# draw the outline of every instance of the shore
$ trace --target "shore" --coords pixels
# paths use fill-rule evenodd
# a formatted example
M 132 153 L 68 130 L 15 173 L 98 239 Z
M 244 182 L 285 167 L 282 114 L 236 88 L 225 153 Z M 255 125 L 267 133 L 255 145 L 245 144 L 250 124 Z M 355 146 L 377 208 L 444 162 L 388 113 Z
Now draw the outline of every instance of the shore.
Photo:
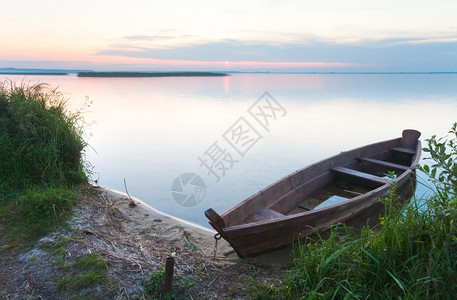
M 152 273 L 163 268 L 166 256 L 175 252 L 175 274 L 172 291 L 181 298 L 192 299 L 249 299 L 253 296 L 247 283 L 250 279 L 259 282 L 273 282 L 283 279 L 285 273 L 281 267 L 272 268 L 270 263 L 256 260 L 239 260 L 230 245 L 221 239 L 218 243 L 217 256 L 213 261 L 215 232 L 159 212 L 141 201 L 133 198 L 135 205 L 131 205 L 130 199 L 122 193 L 99 187 L 91 187 L 80 193 L 80 203 L 75 207 L 73 217 L 64 224 L 29 247 L 18 246 L 0 251 L 0 299 L 69 299 L 77 297 L 104 299 L 150 299 L 144 288 L 144 282 L 148 280 Z M 58 284 L 64 278 L 68 280 L 81 277 L 81 271 L 77 267 L 80 259 L 95 253 L 105 261 L 107 274 L 103 281 L 95 283 L 83 288 L 77 288 L 73 285 L 62 286 Z
M 203 252 L 205 256 L 209 256 L 213 255 L 214 249 L 214 235 L 218 232 L 172 216 L 159 211 L 137 198 L 129 196 L 119 191 L 106 188 L 99 188 L 111 203 L 114 203 L 119 210 L 133 222 L 129 226 L 134 231 L 143 232 L 149 228 L 157 228 L 162 237 L 171 240 L 181 239 L 183 236 L 191 239 L 199 249 Z M 218 251 L 221 258 L 234 257 L 234 251 L 230 245 L 222 239 L 218 243 Z M 130 199 L 134 201 L 134 206 L 133 204 Z

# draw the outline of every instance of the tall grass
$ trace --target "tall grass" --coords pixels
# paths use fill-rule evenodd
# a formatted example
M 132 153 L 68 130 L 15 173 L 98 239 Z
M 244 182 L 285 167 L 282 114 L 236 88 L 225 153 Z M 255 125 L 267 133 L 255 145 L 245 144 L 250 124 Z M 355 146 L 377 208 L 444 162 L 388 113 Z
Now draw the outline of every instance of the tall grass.
M 404 207 L 398 206 L 398 198 L 393 188 L 385 199 L 386 214 L 381 220 L 380 229 L 365 227 L 360 233 L 356 233 L 342 224 L 330 229 L 330 238 L 319 238 L 314 241 L 308 240 L 297 246 L 298 253 L 291 268 L 287 272 L 285 281 L 267 290 L 261 290 L 261 286 L 255 288 L 258 298 L 295 299 L 457 299 L 457 211 L 456 180 L 457 172 L 456 123 L 452 129 L 453 139 L 449 140 L 432 138 L 428 140 L 428 146 L 424 150 L 431 153 L 432 167 L 421 166 L 430 176 L 435 194 L 427 199 L 414 199 Z
M 44 84 L 27 85 L 23 84 L 19 85 L 9 81 L 0 82 L 0 228 L 3 223 L 6 232 L 16 235 L 23 232 L 27 235 L 40 234 L 59 220 L 62 215 L 71 210 L 72 204 L 76 197 L 69 187 L 87 182 L 86 167 L 83 154 L 86 143 L 83 138 L 83 122 L 82 115 L 78 112 L 72 113 L 66 110 L 66 100 L 62 94 Z
M 81 183 L 87 180 L 82 156 L 82 152 L 86 144 L 83 138 L 82 119 L 80 113 L 70 113 L 65 109 L 66 100 L 63 95 L 55 90 L 49 89 L 45 84 L 39 84 L 28 86 L 23 85 L 17 86 L 13 83 L 8 81 L 0 83 L 0 179 L 2 192 L 17 188 L 22 188 L 35 184 L 51 183 L 56 184 Z

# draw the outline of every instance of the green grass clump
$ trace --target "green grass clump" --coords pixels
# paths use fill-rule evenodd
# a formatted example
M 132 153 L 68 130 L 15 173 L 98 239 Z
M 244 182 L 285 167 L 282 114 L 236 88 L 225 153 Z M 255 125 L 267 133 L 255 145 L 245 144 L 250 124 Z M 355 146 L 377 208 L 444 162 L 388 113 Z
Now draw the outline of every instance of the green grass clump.
M 185 295 L 187 291 L 195 286 L 195 282 L 186 280 L 184 281 L 177 281 L 175 275 L 175 281 L 173 285 L 173 290 L 164 294 L 163 287 L 165 275 L 165 267 L 163 266 L 152 272 L 150 276 L 147 280 L 143 280 L 144 290 L 148 299 L 188 299 Z
M 44 234 L 70 212 L 74 203 L 77 199 L 72 189 L 78 185 L 87 182 L 87 165 L 83 156 L 86 143 L 83 138 L 83 120 L 80 112 L 72 113 L 66 109 L 66 100 L 61 93 L 49 88 L 46 84 L 26 85 L 17 85 L 12 82 L 6 81 L 0 83 L 0 226 L 4 226 L 5 235 L 12 236 L 16 239 L 35 239 Z
M 434 195 L 426 199 L 414 199 L 404 207 L 398 206 L 398 198 L 393 189 L 384 200 L 386 214 L 381 220 L 380 229 L 365 227 L 360 234 L 342 225 L 331 228 L 329 238 L 318 238 L 316 242 L 308 240 L 297 246 L 298 252 L 293 265 L 287 272 L 285 281 L 270 286 L 251 283 L 251 289 L 259 299 L 424 299 L 457 299 L 457 188 L 456 184 L 457 172 L 457 124 L 453 124 L 453 140 L 438 140 L 434 137 L 428 140 L 429 144 L 424 150 L 431 153 L 430 159 L 435 163 L 430 167 L 421 167 L 430 177 L 433 187 Z
M 58 289 L 77 290 L 81 289 L 96 286 L 94 285 L 109 283 L 107 266 L 107 262 L 101 257 L 96 253 L 92 253 L 81 258 L 73 265 L 75 268 L 73 273 L 59 280 L 58 281 L 56 286 Z M 67 269 L 71 268 L 68 265 Z
M 57 282 L 57 288 L 61 289 L 65 289 L 76 290 L 93 286 L 97 284 L 102 283 L 106 280 L 106 274 L 101 272 L 91 271 L 90 271 L 70 277 L 65 277 L 61 279 Z
M 162 267 L 157 270 L 152 272 L 148 280 L 145 280 L 143 284 L 144 284 L 145 292 L 150 295 L 160 295 L 163 284 L 165 271 L 164 267 Z
M 66 100 L 61 93 L 50 89 L 44 84 L 40 84 L 29 86 L 18 86 L 10 82 L 2 82 L 0 86 L 0 159 L 2 166 L 0 173 L 0 180 L 2 191 L 9 191 L 16 188 L 22 188 L 35 184 L 41 185 L 43 182 L 64 184 L 71 183 L 81 183 L 87 180 L 83 161 L 82 152 L 87 143 L 83 140 L 82 119 L 80 113 L 70 113 L 65 108 Z
M 96 253 L 92 253 L 80 259 L 75 265 L 78 270 L 88 270 L 101 271 L 106 270 L 106 263 L 104 259 Z
M 28 239 L 28 242 L 33 242 L 48 232 L 57 224 L 64 220 L 64 217 L 70 215 L 73 204 L 77 199 L 75 194 L 64 187 L 41 187 L 35 186 L 25 190 L 24 193 L 12 199 L 5 201 L 0 206 L 0 222 L 4 224 L 6 233 L 16 239 Z
M 74 193 L 60 186 L 55 187 L 51 186 L 46 188 L 42 188 L 34 186 L 26 189 L 26 194 L 18 197 L 16 200 L 16 204 L 20 209 L 20 216 L 24 223 L 29 225 L 33 223 L 42 222 L 46 223 L 64 214 L 72 208 L 72 203 L 77 199 Z

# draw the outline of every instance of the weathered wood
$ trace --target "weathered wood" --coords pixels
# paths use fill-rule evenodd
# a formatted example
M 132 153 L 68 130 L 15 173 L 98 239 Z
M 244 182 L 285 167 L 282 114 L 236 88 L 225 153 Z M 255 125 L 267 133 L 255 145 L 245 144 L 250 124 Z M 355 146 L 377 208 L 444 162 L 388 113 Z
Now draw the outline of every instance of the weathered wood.
M 383 166 L 390 168 L 406 171 L 409 167 L 407 166 L 402 165 L 385 161 L 380 160 L 371 158 L 363 157 L 364 158 L 359 158 L 360 160 Z
M 339 188 L 333 187 L 329 187 L 328 190 L 334 195 L 335 195 L 348 198 L 353 198 L 353 197 L 361 195 L 363 193 L 358 192 L 343 188 L 344 187 Z
M 289 192 L 280 197 L 267 208 L 269 208 L 284 214 L 286 215 L 301 202 L 305 198 L 312 194 L 317 190 L 329 184 L 334 181 L 333 175 L 328 171 L 317 176 L 311 180 L 304 182 Z
M 309 207 L 304 205 L 300 204 L 298 207 L 303 209 L 307 211 L 309 211 L 313 209 Z
M 394 147 L 390 149 L 397 152 L 408 154 L 411 155 L 415 155 L 416 153 L 417 152 L 413 149 L 401 147 Z
M 206 211 L 205 210 L 205 215 L 213 225 L 220 229 L 222 229 L 227 226 L 226 225 L 223 219 L 211 208 Z
M 270 209 L 263 208 L 261 209 L 255 213 L 247 217 L 244 221 L 244 223 L 249 223 L 261 221 L 266 220 L 270 220 L 284 216 L 284 215 L 280 213 Z
M 417 139 L 421 133 L 413 130 L 407 130 L 403 132 L 403 137 L 372 144 L 341 153 L 301 169 L 277 181 L 239 203 L 220 216 L 210 208 L 205 213 L 211 224 L 234 249 L 240 257 L 252 256 L 280 248 L 298 239 L 324 229 L 333 224 L 348 220 L 377 203 L 377 198 L 385 196 L 391 184 L 395 183 L 399 189 L 409 181 L 420 158 L 421 144 Z M 361 171 L 370 168 L 370 164 L 376 164 L 380 168 L 393 168 L 397 173 L 397 178 L 390 180 Z M 332 195 L 342 196 L 348 199 L 338 203 L 317 209 L 311 209 Z
M 336 167 L 331 169 L 334 171 L 340 173 L 358 178 L 365 180 L 377 182 L 381 184 L 389 184 L 391 181 L 387 179 L 370 174 L 362 172 L 344 167 Z
M 421 134 L 419 131 L 411 129 L 407 129 L 402 131 L 402 141 L 400 145 L 401 147 L 414 149 L 417 144 L 418 139 L 420 138 Z

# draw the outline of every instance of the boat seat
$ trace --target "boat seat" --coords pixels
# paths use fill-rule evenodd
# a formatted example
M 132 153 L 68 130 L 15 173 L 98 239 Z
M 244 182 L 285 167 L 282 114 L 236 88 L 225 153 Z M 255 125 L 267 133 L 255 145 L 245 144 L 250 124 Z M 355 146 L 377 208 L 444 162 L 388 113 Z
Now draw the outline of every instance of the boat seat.
M 385 161 L 380 160 L 371 158 L 363 157 L 358 159 L 360 160 L 383 166 L 390 168 L 406 171 L 409 167 L 402 165 Z
M 245 223 L 249 223 L 267 220 L 269 220 L 284 216 L 285 215 L 273 210 L 265 208 L 263 208 L 261 209 L 247 217 L 244 221 Z
M 336 172 L 354 177 L 365 180 L 375 182 L 382 184 L 387 184 L 391 182 L 389 179 L 387 179 L 374 175 L 359 171 L 340 166 L 331 169 Z
M 298 206 L 298 207 L 305 210 L 306 211 L 310 211 L 314 209 L 312 208 L 311 208 L 305 205 L 301 204 L 299 205 Z
M 399 152 L 407 154 L 412 155 L 416 154 L 416 151 L 413 149 L 401 147 L 395 147 L 390 149 L 393 151 Z

